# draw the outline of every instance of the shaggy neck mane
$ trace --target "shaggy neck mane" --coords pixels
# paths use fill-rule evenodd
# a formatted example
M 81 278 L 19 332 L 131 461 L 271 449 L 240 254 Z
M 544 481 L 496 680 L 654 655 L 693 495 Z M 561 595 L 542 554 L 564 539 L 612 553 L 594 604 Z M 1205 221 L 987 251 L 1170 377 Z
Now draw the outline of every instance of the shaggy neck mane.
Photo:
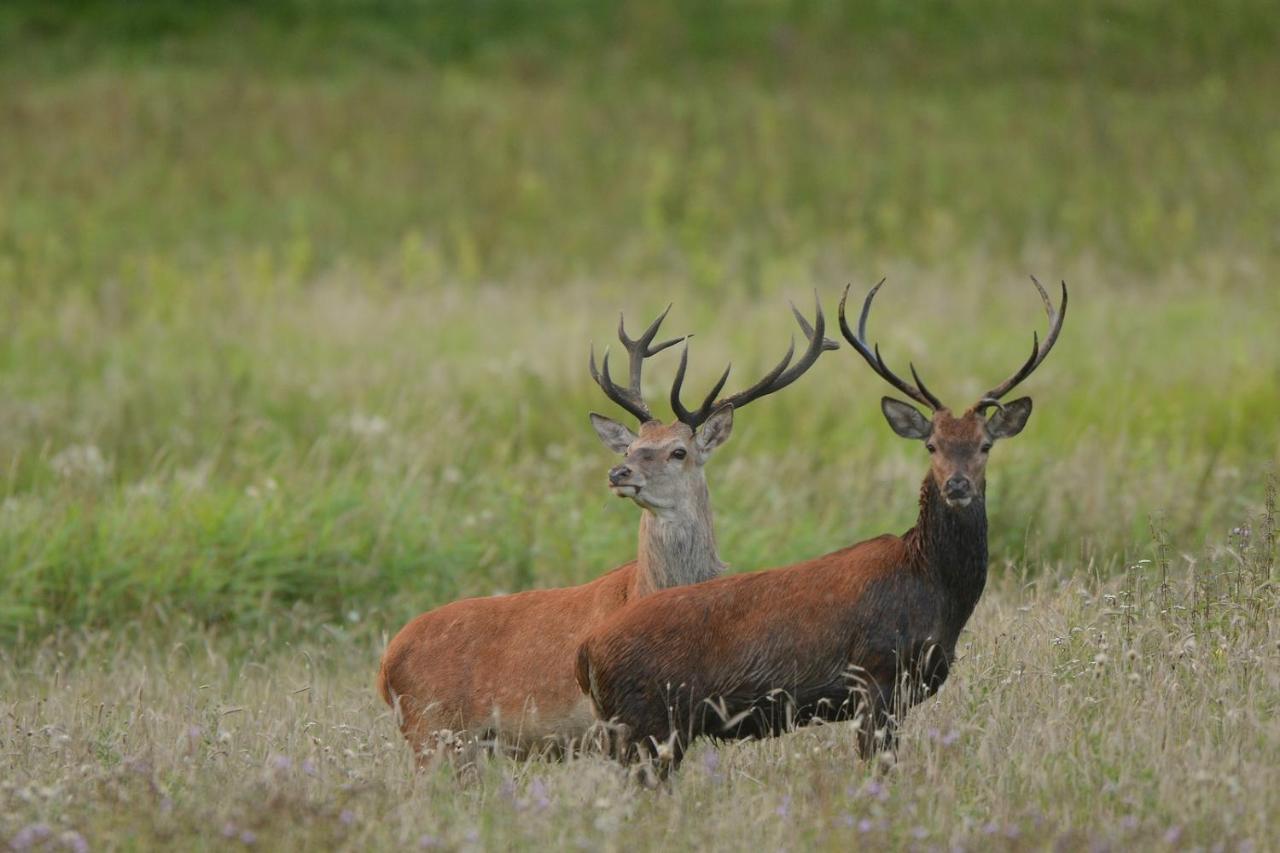
M 917 524 L 903 536 L 907 544 L 911 562 L 917 569 L 931 576 L 950 593 L 946 598 L 948 622 L 957 634 L 973 611 L 985 585 L 988 561 L 987 523 L 984 486 L 967 507 L 947 507 L 931 475 L 927 475 L 921 489 Z
M 724 570 L 716 546 L 709 496 L 704 483 L 691 513 L 677 513 L 665 518 L 649 510 L 642 511 L 637 562 L 637 577 L 633 589 L 633 595 L 643 595 L 674 586 L 695 583 L 716 577 Z

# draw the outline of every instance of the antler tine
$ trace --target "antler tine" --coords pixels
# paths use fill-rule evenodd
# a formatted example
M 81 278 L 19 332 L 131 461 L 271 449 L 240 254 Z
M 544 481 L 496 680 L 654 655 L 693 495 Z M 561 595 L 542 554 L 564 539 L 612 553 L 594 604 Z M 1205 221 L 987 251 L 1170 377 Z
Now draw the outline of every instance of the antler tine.
M 666 308 L 646 329 L 637 339 L 630 339 L 626 333 L 624 316 L 620 311 L 618 327 L 618 337 L 630 354 L 630 388 L 639 394 L 640 372 L 644 358 L 650 357 L 684 340 L 687 335 L 650 346 L 662 323 L 672 307 L 670 302 Z
M 727 405 L 739 409 L 759 398 L 776 392 L 790 385 L 814 364 L 823 351 L 838 348 L 838 343 L 824 337 L 825 319 L 815 290 L 816 311 L 814 325 L 810 324 L 793 304 L 792 311 L 808 341 L 808 346 L 799 359 L 791 363 L 796 351 L 793 337 L 784 356 L 768 373 L 752 386 L 726 398 L 716 399 L 727 379 L 729 372 L 728 368 L 696 412 L 690 412 L 679 402 L 679 392 L 683 379 L 686 359 L 684 354 L 672 392 L 672 405 L 679 419 L 696 429 L 715 411 Z
M 592 377 L 604 392 L 608 398 L 637 418 L 643 423 L 653 419 L 647 406 L 639 395 L 632 395 L 629 389 L 621 388 L 613 382 L 609 372 L 609 355 L 607 347 L 604 353 L 600 370 L 597 370 L 594 354 L 594 345 L 592 347 L 589 366 Z
M 1034 276 L 1030 277 L 1038 292 L 1049 320 L 1050 330 L 1042 343 L 1038 337 L 1038 333 L 1033 331 L 1033 346 L 1031 354 L 1025 363 L 1007 380 L 984 394 L 982 398 L 982 402 L 997 401 L 1029 376 L 1044 360 L 1056 342 L 1062 328 L 1068 301 L 1068 294 L 1065 281 L 1061 282 L 1062 295 L 1060 307 L 1055 309 L 1046 291 Z
M 847 285 L 839 305 L 838 314 L 839 324 L 844 337 L 878 375 L 905 395 L 935 411 L 944 408 L 940 400 L 924 386 L 912 363 L 911 372 L 916 384 L 913 386 L 900 378 L 889 369 L 880 353 L 878 343 L 870 348 L 866 342 L 866 325 L 871 305 L 874 297 L 886 280 L 882 278 L 870 291 L 865 299 L 860 315 L 857 335 L 849 326 L 846 317 L 846 303 L 851 285 Z
M 616 403 L 644 423 L 654 419 L 641 394 L 641 377 L 644 360 L 682 341 L 685 337 L 676 338 L 652 346 L 652 342 L 671 307 L 670 303 L 637 339 L 632 339 L 626 333 L 624 315 L 620 313 L 618 328 L 619 339 L 629 354 L 629 384 L 627 388 L 620 387 L 613 381 L 609 371 L 609 351 L 605 350 L 599 371 L 596 365 L 593 345 L 590 354 L 589 368 L 591 375 L 609 399 Z
M 792 311 L 809 343 L 799 360 L 787 367 L 794 352 L 794 338 L 791 343 L 786 355 L 776 368 L 753 386 L 723 401 L 720 405 L 728 403 L 738 409 L 759 398 L 783 389 L 803 375 L 817 360 L 822 352 L 839 348 L 837 343 L 825 337 L 825 318 L 815 289 L 815 320 L 812 327 L 795 306 L 791 305 Z
M 794 354 L 796 346 L 792 337 L 788 349 L 782 359 L 763 377 L 750 387 L 720 400 L 707 410 L 708 415 L 716 408 L 727 405 L 740 408 L 754 400 L 788 384 L 790 380 L 783 381 Z
M 936 410 L 944 408 L 943 403 L 924 384 L 912 362 L 909 362 L 909 366 L 915 385 L 928 402 L 931 407 Z M 880 363 L 884 364 L 882 358 Z
M 687 366 L 688 349 L 686 344 L 683 350 L 671 391 L 670 402 L 677 419 L 695 430 L 708 419 L 716 407 L 714 401 L 727 381 L 732 365 L 728 365 L 703 402 L 696 411 L 689 411 L 682 403 L 680 397 Z
M 815 336 L 814 329 L 792 301 L 790 303 L 793 315 L 802 329 L 806 338 L 812 343 Z M 836 350 L 840 347 L 837 341 L 824 337 L 822 349 L 826 351 Z M 815 295 L 816 315 L 822 322 L 825 331 L 825 319 L 822 314 L 820 302 L 816 288 L 813 295 Z

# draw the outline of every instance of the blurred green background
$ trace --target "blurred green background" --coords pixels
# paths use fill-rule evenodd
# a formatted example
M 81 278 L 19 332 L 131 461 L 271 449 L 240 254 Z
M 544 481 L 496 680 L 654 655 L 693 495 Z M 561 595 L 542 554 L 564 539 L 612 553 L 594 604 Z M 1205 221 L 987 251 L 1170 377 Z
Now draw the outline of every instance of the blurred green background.
M 1060 567 L 1109 573 L 1152 555 L 1152 531 L 1168 553 L 1195 556 L 1261 507 L 1265 478 L 1278 459 L 1280 274 L 1280 19 L 1266 2 L 740 2 L 411 2 L 19 3 L 0 6 L 0 368 L 0 638 L 29 640 L 69 626 L 158 625 L 179 617 L 232 626 L 269 625 L 285 610 L 363 630 L 394 630 L 410 614 L 462 595 L 586 581 L 633 555 L 638 509 L 608 496 L 603 474 L 614 463 L 586 424 L 588 409 L 618 414 L 588 381 L 587 345 L 609 342 L 619 308 L 638 326 L 672 300 L 671 332 L 693 332 L 693 383 L 707 383 L 732 358 L 738 387 L 776 360 L 792 331 L 785 299 L 807 305 L 815 288 L 830 319 L 846 282 L 857 296 L 888 275 L 871 327 L 892 365 L 914 360 L 932 387 L 958 408 L 1016 367 L 1044 317 L 1026 276 L 1069 281 L 1073 302 L 1060 346 L 1025 388 L 1038 403 L 1028 431 L 992 455 L 990 493 L 995 572 L 1032 576 Z M 733 439 L 708 465 L 722 554 L 738 570 L 782 564 L 912 524 L 925 453 L 889 433 L 876 402 L 888 389 L 847 350 L 830 354 L 798 385 L 741 413 Z M 675 356 L 648 368 L 651 400 L 664 400 Z

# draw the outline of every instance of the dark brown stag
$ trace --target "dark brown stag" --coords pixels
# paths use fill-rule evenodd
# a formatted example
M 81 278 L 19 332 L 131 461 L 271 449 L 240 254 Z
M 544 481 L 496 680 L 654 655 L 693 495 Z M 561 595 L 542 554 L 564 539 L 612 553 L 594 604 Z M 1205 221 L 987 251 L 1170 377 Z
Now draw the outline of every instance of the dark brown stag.
M 885 396 L 880 405 L 896 434 L 923 442 L 930 456 L 930 470 L 921 487 L 917 524 L 900 537 L 887 534 L 791 567 L 726 577 L 660 592 L 634 604 L 593 631 L 579 649 L 576 676 L 599 718 L 618 725 L 627 759 L 648 753 L 677 764 L 689 742 L 699 735 L 736 739 L 774 735 L 813 720 L 856 720 L 861 753 L 893 747 L 895 715 L 936 691 L 946 679 L 955 656 L 957 639 L 983 591 L 988 563 L 985 469 L 993 442 L 1019 434 L 1032 411 L 1030 398 L 1000 402 L 1043 361 L 1059 336 L 1068 300 L 1065 282 L 1058 310 L 1033 278 L 1049 317 L 1050 331 L 1042 344 L 1036 336 L 1031 356 L 1010 378 L 994 387 L 958 416 L 926 388 L 912 365 L 913 383 L 896 376 L 866 339 L 867 314 L 882 281 L 866 296 L 856 334 L 845 321 L 845 298 L 839 306 L 842 334 L 880 377 L 932 413 L 929 418 L 909 404 Z

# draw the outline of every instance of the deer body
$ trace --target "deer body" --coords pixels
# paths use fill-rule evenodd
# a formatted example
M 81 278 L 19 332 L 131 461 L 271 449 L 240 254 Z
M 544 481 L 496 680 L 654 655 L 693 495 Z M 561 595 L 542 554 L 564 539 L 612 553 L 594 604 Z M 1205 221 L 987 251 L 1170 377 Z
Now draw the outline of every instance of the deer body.
M 664 591 L 607 622 L 580 647 L 576 677 L 600 718 L 623 723 L 630 742 L 681 745 L 702 734 L 728 739 L 772 735 L 817 719 L 832 721 L 867 713 L 869 724 L 861 729 L 866 746 L 891 709 L 911 705 L 938 689 L 947 677 L 959 634 L 985 586 L 987 563 L 985 507 L 977 500 L 955 518 L 937 510 L 941 497 L 929 481 L 922 487 L 920 521 L 903 536 L 884 535 L 788 568 L 719 578 L 694 587 Z
M 589 706 L 573 682 L 573 655 L 588 631 L 634 599 L 670 585 L 713 579 L 722 566 L 714 553 L 700 566 L 674 559 L 692 554 L 654 553 L 665 549 L 667 541 L 648 542 L 648 557 L 623 565 L 586 585 L 456 601 L 416 617 L 393 638 L 384 655 L 377 685 L 385 701 L 397 707 L 403 735 L 429 758 L 443 746 L 463 750 L 478 742 L 496 742 L 511 752 L 522 753 L 558 748 L 584 734 L 593 721 Z M 666 567 L 657 574 L 650 569 L 658 563 Z M 681 565 L 688 574 L 672 573 Z
M 899 436 L 922 441 L 930 455 L 930 470 L 921 489 L 917 525 L 901 536 L 884 535 L 792 567 L 719 579 L 651 595 L 604 623 L 579 648 L 575 677 L 599 718 L 619 725 L 625 760 L 649 752 L 677 764 L 691 739 L 706 734 L 731 738 L 773 735 L 814 720 L 856 719 L 862 754 L 894 744 L 893 715 L 938 690 L 949 674 L 958 638 L 985 587 L 988 558 L 985 475 L 988 454 L 996 440 L 1019 434 L 1033 408 L 1029 397 L 1002 404 L 999 399 L 1035 369 L 1055 343 L 1066 308 L 1066 287 L 1059 312 L 1036 282 L 1051 323 L 1044 345 L 1036 339 L 1031 358 L 1011 377 L 957 417 L 926 389 L 912 366 L 913 385 L 895 376 L 865 340 L 865 324 L 878 284 L 866 298 L 856 335 L 847 325 L 841 300 L 840 319 L 843 335 L 882 378 L 934 412 L 929 419 L 907 403 L 886 397 L 880 402 L 886 419 Z

